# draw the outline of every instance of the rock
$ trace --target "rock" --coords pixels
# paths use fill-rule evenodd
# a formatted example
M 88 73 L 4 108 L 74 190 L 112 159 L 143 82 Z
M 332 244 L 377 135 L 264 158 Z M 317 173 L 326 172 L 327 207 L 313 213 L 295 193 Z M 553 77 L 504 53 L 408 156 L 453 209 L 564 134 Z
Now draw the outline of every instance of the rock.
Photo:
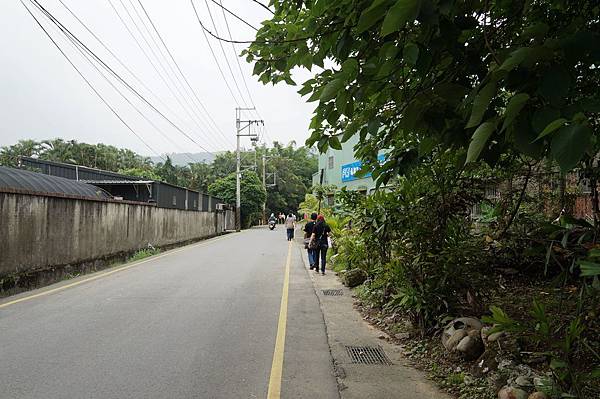
M 410 338 L 410 333 L 406 332 L 401 332 L 403 333 L 398 333 L 394 335 L 394 339 L 395 338 L 399 340 L 406 340 Z
M 460 330 L 464 330 L 468 333 L 469 331 L 474 330 L 480 331 L 483 326 L 479 320 L 474 318 L 462 317 L 454 320 L 445 327 L 442 336 L 442 343 L 446 348 L 446 342 L 453 336 L 455 332 Z
M 455 350 L 457 345 L 461 342 L 461 340 L 467 336 L 468 335 L 466 331 L 464 330 L 458 330 L 454 332 L 454 333 L 444 344 L 444 346 L 447 350 L 451 352 Z
M 468 360 L 473 360 L 479 358 L 485 350 L 480 334 L 479 330 L 471 330 L 459 343 L 456 347 L 456 350 L 461 353 L 464 358 Z
M 364 270 L 360 269 L 353 269 L 346 271 L 342 278 L 343 283 L 350 288 L 355 287 L 362 284 L 367 278 L 367 274 Z
M 498 399 L 528 399 L 528 393 L 518 388 L 511 387 L 509 386 L 504 386 L 498 393 Z
M 495 342 L 507 334 L 503 333 L 505 332 L 496 332 L 487 336 L 487 341 L 490 342 Z
M 497 370 L 498 364 L 496 358 L 497 353 L 489 348 L 484 351 L 484 352 L 477 360 L 476 364 L 472 370 L 473 374 L 481 377 L 489 373 Z M 505 384 L 505 382 L 500 385 L 501 386 Z
M 549 399 L 547 395 L 545 393 L 541 392 L 537 391 L 539 392 L 535 392 L 530 395 L 529 395 L 528 399 Z
M 518 376 L 515 380 L 515 384 L 521 387 L 532 387 L 533 385 L 533 384 L 529 378 L 522 376 Z

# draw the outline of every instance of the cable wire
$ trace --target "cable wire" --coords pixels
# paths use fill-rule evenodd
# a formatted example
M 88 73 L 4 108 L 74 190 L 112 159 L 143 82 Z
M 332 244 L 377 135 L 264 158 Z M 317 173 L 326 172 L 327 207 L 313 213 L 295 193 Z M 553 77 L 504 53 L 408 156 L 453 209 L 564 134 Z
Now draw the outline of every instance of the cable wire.
M 231 43 L 232 48 L 239 70 L 251 104 L 253 108 L 255 108 L 254 112 L 260 119 L 264 119 L 256 108 L 257 108 L 247 84 L 247 81 L 243 72 L 236 49 L 234 43 Z M 219 0 L 219 5 L 222 9 L 223 16 L 229 38 L 232 39 L 232 36 L 227 17 L 225 10 L 234 15 L 231 11 L 227 10 L 222 4 L 222 0 Z M 266 129 L 263 124 L 263 128 L 261 129 L 262 137 L 267 133 Z M 210 0 L 214 2 L 216 0 Z
M 130 132 L 136 136 L 152 153 L 165 161 L 165 159 L 154 149 L 131 127 L 93 86 L 90 82 L 70 59 L 48 32 L 37 18 L 25 4 L 23 0 L 19 0 L 23 6 L 52 43 L 75 70 L 88 86 L 96 95 Z
M 149 55 L 133 32 L 131 30 L 111 0 L 107 0 L 120 21 L 134 41 L 154 70 L 163 83 L 184 112 L 185 112 L 192 122 L 197 125 L 197 122 L 189 111 L 182 102 L 178 95 L 175 92 L 170 84 L 166 80 L 162 73 L 159 70 L 155 63 Z M 131 15 L 126 8 L 126 11 L 132 19 Z M 125 7 L 121 0 L 120 1 L 122 6 Z M 142 34 L 141 33 L 138 27 L 138 33 Z
M 36 0 L 30 0 L 38 6 L 38 8 L 45 12 L 54 24 L 62 28 L 72 37 L 99 63 L 133 93 L 151 108 L 174 128 L 179 132 L 205 151 L 213 155 L 213 153 L 205 148 L 191 137 L 170 119 L 159 110 L 133 87 L 92 51 L 71 32 L 47 10 Z
M 146 33 L 157 49 L 159 55 L 155 52 L 154 48 L 150 43 L 142 31 L 140 27 L 126 5 L 122 0 L 118 0 L 134 26 L 136 30 L 152 54 L 172 86 L 168 86 L 170 91 L 187 114 L 192 122 L 202 131 L 206 128 L 199 125 L 198 121 L 205 123 L 195 112 L 188 99 L 182 92 L 180 88 L 172 78 L 164 64 L 165 63 L 170 67 L 172 72 L 174 73 L 170 65 L 162 53 L 160 48 L 143 20 L 131 0 L 128 0 L 134 12 L 140 21 Z M 185 101 L 186 105 L 181 102 L 180 98 Z M 174 86 L 177 95 L 172 89 Z
M 128 1 L 142 25 L 145 31 L 157 50 L 159 58 L 153 50 L 151 45 L 146 41 L 152 52 L 163 68 L 167 76 L 176 89 L 179 94 L 184 100 L 193 115 L 197 118 L 194 122 L 201 132 L 206 129 L 210 131 L 211 129 L 208 123 L 200 115 L 204 116 L 192 98 L 189 98 L 189 93 L 186 88 L 181 79 L 165 55 L 162 48 L 158 43 L 148 27 L 145 20 L 139 13 L 137 8 L 132 0 Z M 163 64 L 164 63 L 169 69 L 177 82 L 173 81 L 172 77 L 166 70 Z M 225 136 L 223 136 L 225 147 L 229 145 Z M 150 19 L 151 24 L 156 32 L 154 25 Z M 134 20 L 137 29 L 142 34 L 137 25 Z M 179 87 L 183 88 L 183 92 Z M 202 125 L 198 124 L 198 120 Z M 159 34 L 159 38 L 162 40 Z
M 230 86 L 220 65 L 208 38 L 196 8 L 193 0 L 190 0 L 192 6 L 196 17 L 198 21 L 203 29 L 202 31 L 209 47 L 211 53 L 222 78 L 226 85 L 234 101 L 239 108 L 241 103 L 239 103 Z
M 218 42 L 220 48 L 221 46 L 221 51 L 225 60 L 225 64 L 227 64 L 227 68 L 235 86 L 245 107 L 248 107 L 245 100 L 239 85 L 231 68 L 231 64 L 229 62 L 229 58 L 227 58 L 227 54 L 225 53 L 225 49 L 222 42 Z M 206 8 L 214 29 L 219 35 L 217 28 L 217 24 L 216 24 L 209 6 L 208 5 L 208 1 L 204 0 L 204 4 L 206 4 Z
M 86 24 L 61 0 L 59 0 L 62 6 L 77 20 L 92 37 L 97 40 L 100 44 L 130 75 L 145 89 L 172 114 L 177 116 L 177 113 L 169 106 L 150 88 L 117 56 Z
M 169 49 L 148 13 L 140 0 L 137 0 L 139 4 L 150 23 L 160 40 L 167 52 L 169 56 L 175 65 L 180 74 L 183 78 L 187 86 L 191 92 L 206 114 L 208 118 L 212 123 L 216 130 L 227 140 L 227 138 L 218 126 L 195 91 L 190 84 L 188 80 L 177 62 Z

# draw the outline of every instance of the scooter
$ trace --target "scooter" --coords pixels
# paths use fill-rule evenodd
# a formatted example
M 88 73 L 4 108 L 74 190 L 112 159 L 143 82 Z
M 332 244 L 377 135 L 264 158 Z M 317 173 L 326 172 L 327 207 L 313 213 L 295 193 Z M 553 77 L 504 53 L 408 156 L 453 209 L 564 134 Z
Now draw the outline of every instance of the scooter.
M 276 221 L 274 220 L 270 220 L 268 223 L 269 228 L 270 230 L 274 230 L 276 226 Z

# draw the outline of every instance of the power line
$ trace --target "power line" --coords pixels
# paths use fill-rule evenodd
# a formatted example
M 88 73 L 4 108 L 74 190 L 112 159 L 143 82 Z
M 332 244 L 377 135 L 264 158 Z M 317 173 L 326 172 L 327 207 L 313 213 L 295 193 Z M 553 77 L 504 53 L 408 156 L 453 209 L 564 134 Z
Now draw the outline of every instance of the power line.
M 165 86 L 169 91 L 181 108 L 194 124 L 198 124 L 197 123 L 189 111 L 182 102 L 171 86 L 166 80 L 162 73 L 159 70 L 155 63 L 149 55 L 133 32 L 131 30 L 113 3 L 112 0 L 108 0 L 111 7 L 120 21 L 136 44 L 143 54 L 146 59 L 152 67 Z M 125 9 L 130 18 L 132 18 L 130 13 Z M 138 32 L 141 36 L 141 32 L 138 27 Z M 122 6 L 125 8 L 123 3 L 120 1 Z M 141 38 L 145 39 L 144 37 Z
M 97 40 L 100 44 L 128 73 L 144 88 L 157 100 L 170 112 L 175 115 L 177 114 L 150 88 L 114 53 L 83 21 L 61 0 L 59 1 L 63 6 L 84 28 L 89 34 Z
M 224 13 L 226 12 L 232 15 L 232 16 L 251 28 L 255 31 L 258 31 L 258 28 L 257 28 L 225 7 L 222 4 L 221 0 L 217 3 L 217 1 L 215 0 L 211 0 L 212 2 L 221 8 Z
M 192 98 L 189 98 L 189 94 L 179 75 L 176 73 L 173 67 L 163 52 L 163 50 L 154 37 L 147 26 L 145 19 L 141 16 L 132 0 L 128 0 L 130 5 L 143 26 L 145 31 L 157 50 L 160 59 L 152 49 L 152 46 L 146 41 L 152 52 L 163 67 L 163 69 L 171 82 L 175 87 L 177 91 L 182 97 L 193 114 L 198 119 L 193 121 L 201 131 L 205 129 L 209 131 L 211 130 L 209 124 L 200 116 L 202 112 Z M 163 66 L 163 62 L 169 69 L 177 82 L 175 82 Z M 221 142 L 224 143 L 226 148 L 228 145 L 225 136 L 222 137 L 226 140 Z M 155 33 L 157 31 L 152 21 L 150 20 L 151 25 L 154 27 Z M 158 35 L 161 40 L 164 46 L 164 42 L 161 37 Z M 198 121 L 200 121 L 203 126 L 199 126 Z M 183 92 L 179 89 L 183 87 Z M 132 17 L 132 20 L 136 26 L 135 22 Z M 147 13 L 144 14 L 148 17 Z M 216 144 L 216 141 L 212 142 Z
M 198 13 L 193 0 L 189 0 L 192 6 L 196 17 L 199 23 L 203 29 L 202 30 L 210 51 L 212 55 L 220 74 L 237 106 L 240 107 L 240 104 L 234 94 L 224 74 L 212 47 L 208 38 L 206 34 L 205 30 Z
M 204 128 L 197 122 L 202 119 L 196 114 L 186 95 L 184 95 L 177 84 L 172 78 L 164 64 L 165 63 L 171 68 L 171 72 L 174 72 L 171 66 L 162 53 L 160 48 L 143 20 L 131 0 L 128 1 L 140 21 L 146 33 L 157 49 L 159 55 L 154 51 L 154 47 L 149 42 L 136 21 L 134 17 L 130 12 L 128 8 L 122 0 L 118 0 L 125 11 L 140 36 L 154 57 L 172 86 L 167 86 L 177 101 L 190 118 L 190 120 L 202 131 Z M 180 97 L 185 101 L 186 105 L 181 102 Z M 173 86 L 177 92 L 176 94 L 172 89 Z M 168 85 L 164 79 L 163 82 Z
M 180 74 L 183 78 L 187 86 L 192 93 L 194 97 L 200 105 L 206 114 L 208 118 L 212 123 L 217 131 L 227 140 L 226 136 L 224 134 L 213 119 L 194 89 L 193 89 L 185 75 L 177 62 L 169 49 L 148 13 L 140 0 L 138 2 L 160 40 L 167 52 L 169 56 L 175 65 Z
M 274 15 L 276 13 L 273 11 L 265 5 L 257 0 L 251 0 L 255 3 L 259 5 L 268 11 L 272 14 Z
M 225 62 L 230 73 L 231 77 L 239 95 L 240 95 L 241 100 L 247 108 L 246 103 L 233 72 L 222 42 L 218 42 L 222 52 Z M 214 29 L 218 33 L 217 27 L 211 11 L 207 0 L 205 0 L 205 4 Z
M 236 59 L 239 71 L 241 76 L 252 107 L 256 107 L 255 106 L 252 96 L 248 87 L 246 79 L 242 70 L 241 64 L 237 55 L 237 52 L 234 43 L 231 43 L 232 49 L 234 54 L 234 58 Z M 226 9 L 222 6 L 221 2 L 223 1 L 219 0 L 219 4 L 222 8 L 223 16 L 228 34 L 230 38 L 232 37 L 230 28 L 227 17 L 225 13 Z M 214 2 L 216 0 L 210 0 Z
M 49 39 L 79 75 L 96 95 L 122 123 L 133 134 L 153 153 L 164 161 L 165 159 L 144 140 L 117 112 L 93 86 L 90 82 L 70 59 L 48 32 L 37 18 L 25 4 L 23 0 L 19 0 L 23 6 Z
M 314 36 L 307 36 L 294 39 L 274 40 L 239 40 L 227 39 L 222 37 L 218 35 L 218 32 L 214 33 L 205 26 L 200 19 L 197 13 L 196 14 L 199 22 L 204 32 L 207 33 L 214 38 L 222 42 L 232 43 L 237 44 L 281 44 L 294 43 L 302 41 L 311 40 L 317 39 L 325 35 L 339 31 L 343 29 L 350 29 L 356 25 L 350 25 L 337 29 L 333 29 L 329 31 L 317 34 Z M 232 12 L 228 10 L 227 11 L 236 16 L 235 17 L 240 20 L 244 19 L 242 18 Z M 345 22 L 337 22 L 332 25 L 338 25 Z M 193 0 L 189 0 L 192 2 L 192 6 L 194 6 Z M 244 22 L 249 24 L 245 19 Z M 258 4 L 262 4 L 257 2 Z
M 251 104 L 254 109 L 254 113 L 258 116 L 259 119 L 264 119 L 256 108 L 257 108 L 255 104 L 252 96 L 247 84 L 247 81 L 243 72 L 236 49 L 234 43 L 231 43 L 232 48 L 238 67 L 241 76 L 247 93 Z M 229 38 L 232 39 L 232 35 L 228 21 L 225 11 L 230 13 L 237 17 L 237 16 L 223 6 L 222 5 L 222 0 L 219 0 L 218 4 L 222 10 L 224 20 L 228 34 Z M 268 136 L 267 131 L 264 125 L 261 132 L 264 134 L 258 135 L 263 139 L 265 134 Z M 216 0 L 210 0 L 212 1 L 216 3 Z
M 67 28 L 58 20 L 36 0 L 29 0 L 36 4 L 48 17 L 53 23 L 63 29 L 75 40 L 99 63 L 133 93 L 144 102 L 166 121 L 174 128 L 206 152 L 213 154 L 191 137 L 177 125 L 173 122 L 159 110 L 126 81 L 108 65 L 83 43 Z
M 169 142 L 181 150 L 184 150 L 166 134 L 123 94 L 107 77 L 93 62 L 89 55 L 84 52 L 81 47 L 73 38 L 66 34 L 64 30 L 60 27 L 55 24 L 55 26 L 60 32 L 64 34 L 74 47 L 85 59 L 104 79 L 124 100 L 162 136 Z M 47 12 L 40 9 L 41 12 L 48 17 Z M 191 161 L 194 162 L 196 161 L 187 154 L 186 154 Z

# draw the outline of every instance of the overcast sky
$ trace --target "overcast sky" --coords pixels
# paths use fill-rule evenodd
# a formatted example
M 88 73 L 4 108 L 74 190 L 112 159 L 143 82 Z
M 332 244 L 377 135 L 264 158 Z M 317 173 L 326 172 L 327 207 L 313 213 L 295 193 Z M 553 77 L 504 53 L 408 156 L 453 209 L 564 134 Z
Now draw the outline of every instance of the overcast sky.
M 218 128 L 207 128 L 213 124 L 182 80 L 180 85 L 171 70 L 176 71 L 175 64 L 167 65 L 168 55 L 162 48 L 163 59 L 148 34 L 153 29 L 146 19 L 147 32 L 138 15 L 145 17 L 137 0 L 62 0 L 138 78 L 133 76 L 98 43 L 57 0 L 37 0 L 83 42 L 191 138 L 187 138 L 114 80 L 113 82 L 151 123 L 146 120 L 114 90 L 72 45 L 38 10 L 31 8 L 59 45 L 107 101 L 148 145 L 143 144 L 102 102 L 87 85 L 36 24 L 19 0 L 1 0 L 0 5 L 0 145 L 11 145 L 22 139 L 46 139 L 58 137 L 92 143 L 103 143 L 128 148 L 145 155 L 153 155 L 153 151 L 160 153 L 214 151 L 235 148 L 235 114 L 236 100 L 242 107 L 251 103 L 230 43 L 222 43 L 239 91 L 237 89 L 217 40 L 208 38 L 234 96 L 229 91 L 212 56 L 189 0 L 140 0 L 199 98 Z M 253 100 L 267 127 L 266 138 L 286 143 L 293 140 L 302 145 L 308 135 L 307 131 L 312 109 L 296 92 L 298 88 L 283 84 L 263 86 L 251 73 L 253 66 L 240 59 L 241 68 Z M 250 0 L 222 0 L 223 5 L 256 26 L 271 14 Z M 228 37 L 222 11 L 212 0 L 194 0 L 202 23 L 214 30 L 207 8 L 208 3 L 219 34 Z M 231 17 L 227 17 L 233 39 L 253 39 L 253 30 Z M 245 113 L 245 119 L 258 119 L 258 115 Z M 135 35 L 144 51 L 136 43 L 127 28 Z M 296 76 L 299 84 L 309 75 Z M 134 19 L 144 38 L 140 34 L 129 15 Z M 236 45 L 238 55 L 244 47 Z M 118 13 L 111 7 L 111 1 Z

